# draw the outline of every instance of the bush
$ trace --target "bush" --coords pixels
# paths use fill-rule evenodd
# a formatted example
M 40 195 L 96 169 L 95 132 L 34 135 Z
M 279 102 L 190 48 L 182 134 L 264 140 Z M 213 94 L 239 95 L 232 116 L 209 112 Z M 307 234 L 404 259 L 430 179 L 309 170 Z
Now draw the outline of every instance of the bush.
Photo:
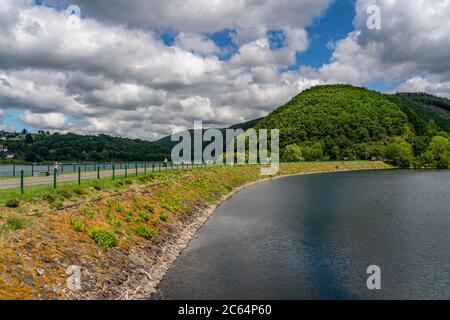
M 165 213 L 161 213 L 160 216 L 161 221 L 166 222 L 168 221 L 169 216 Z
M 8 200 L 7 200 L 5 204 L 6 207 L 11 208 L 18 208 L 20 205 L 20 200 L 15 198 L 13 198 Z
M 78 220 L 72 220 L 71 223 L 75 231 L 80 232 L 82 232 L 84 228 L 84 225 L 82 221 Z
M 115 247 L 118 243 L 118 241 L 115 235 L 107 230 L 93 228 L 89 233 L 89 235 L 94 241 L 102 250 L 106 251 L 111 247 Z
M 155 212 L 154 211 L 154 207 L 150 204 L 146 204 L 143 206 L 144 208 L 145 209 L 151 213 Z
M 137 219 L 136 218 L 136 222 L 140 223 L 142 222 L 146 222 L 150 220 L 150 219 L 149 215 L 142 211 L 139 211 L 138 214 L 139 215 Z
M 148 240 L 149 240 L 155 235 L 158 233 L 155 229 L 147 227 L 148 226 L 142 225 L 135 229 L 135 234 L 139 236 Z
M 24 227 L 26 223 L 25 219 L 18 217 L 9 217 L 7 220 L 7 225 L 9 229 L 14 231 L 17 230 L 24 228 Z

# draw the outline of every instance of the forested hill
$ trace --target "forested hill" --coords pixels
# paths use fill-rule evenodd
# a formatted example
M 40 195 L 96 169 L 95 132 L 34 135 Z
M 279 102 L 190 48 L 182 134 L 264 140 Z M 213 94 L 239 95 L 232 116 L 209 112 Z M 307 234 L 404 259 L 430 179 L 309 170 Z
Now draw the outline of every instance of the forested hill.
M 327 85 L 314 87 L 301 93 L 285 105 L 279 108 L 258 123 L 254 128 L 280 129 L 281 157 L 286 160 L 359 159 L 387 159 L 398 165 L 405 166 L 419 166 L 448 167 L 450 146 L 449 137 L 450 120 L 445 113 L 449 100 L 428 95 L 412 94 L 387 95 L 368 90 L 347 85 Z
M 396 96 L 402 99 L 405 104 L 407 105 L 424 120 L 429 121 L 433 121 L 438 127 L 438 128 L 447 132 L 450 132 L 450 100 L 445 98 L 438 97 L 424 93 L 397 93 Z
M 18 133 L 0 133 L 0 136 L 7 139 L 6 141 L 0 141 L 0 144 L 6 145 L 8 149 L 8 153 L 14 153 L 17 160 L 24 160 L 29 162 L 58 161 L 76 162 L 93 161 L 98 162 L 121 161 L 160 161 L 170 157 L 170 152 L 159 145 L 153 142 L 115 137 L 106 135 L 92 136 L 85 136 L 73 134 L 58 134 L 60 133 L 51 134 L 40 131 L 40 134 L 31 134 L 26 132 Z

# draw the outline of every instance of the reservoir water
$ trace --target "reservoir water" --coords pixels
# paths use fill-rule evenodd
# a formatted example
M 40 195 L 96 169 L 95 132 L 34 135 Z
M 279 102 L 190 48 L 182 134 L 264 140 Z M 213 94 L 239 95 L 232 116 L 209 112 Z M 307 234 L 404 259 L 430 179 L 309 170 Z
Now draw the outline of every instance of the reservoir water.
M 322 174 L 291 177 L 259 184 L 242 191 L 220 206 L 171 268 L 158 289 L 163 299 L 430 299 L 450 299 L 450 171 L 423 171 L 393 170 Z M 370 264 L 381 267 L 381 290 L 368 290 L 366 283 L 369 276 L 366 272 Z

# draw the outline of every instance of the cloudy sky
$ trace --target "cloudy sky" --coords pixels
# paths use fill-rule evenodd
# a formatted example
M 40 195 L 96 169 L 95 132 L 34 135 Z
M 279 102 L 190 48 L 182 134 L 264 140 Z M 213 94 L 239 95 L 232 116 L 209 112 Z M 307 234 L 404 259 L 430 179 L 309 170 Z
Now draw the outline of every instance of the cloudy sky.
M 104 133 L 152 140 L 185 128 L 192 127 L 195 120 L 203 120 L 207 126 L 226 126 L 263 116 L 301 91 L 313 85 L 324 83 L 346 83 L 365 86 L 382 92 L 419 91 L 450 97 L 450 0 L 164 0 L 73 0 L 0 0 L 0 129 L 19 130 L 23 128 L 68 131 L 87 134 Z M 381 30 L 370 30 L 367 26 L 367 8 L 374 3 L 381 9 Z

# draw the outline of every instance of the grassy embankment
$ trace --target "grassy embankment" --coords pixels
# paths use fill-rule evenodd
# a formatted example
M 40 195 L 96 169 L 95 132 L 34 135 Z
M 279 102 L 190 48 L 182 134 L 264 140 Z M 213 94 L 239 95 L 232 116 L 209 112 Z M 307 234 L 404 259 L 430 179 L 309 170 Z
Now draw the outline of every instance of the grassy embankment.
M 78 297 L 112 298 L 120 296 L 123 285 L 136 277 L 136 270 L 148 270 L 147 266 L 155 265 L 165 249 L 165 244 L 173 242 L 181 230 L 195 220 L 196 214 L 216 203 L 235 188 L 261 179 L 259 166 L 245 166 L 201 168 L 181 171 L 170 171 L 125 178 L 84 181 L 81 187 L 70 183 L 61 185 L 56 192 L 50 187 L 29 187 L 23 197 L 17 190 L 0 191 L 0 299 L 63 299 L 68 297 L 65 269 L 72 264 L 83 268 L 83 291 Z M 342 162 L 282 164 L 278 175 L 286 175 L 344 170 L 384 169 L 392 167 L 382 162 Z

